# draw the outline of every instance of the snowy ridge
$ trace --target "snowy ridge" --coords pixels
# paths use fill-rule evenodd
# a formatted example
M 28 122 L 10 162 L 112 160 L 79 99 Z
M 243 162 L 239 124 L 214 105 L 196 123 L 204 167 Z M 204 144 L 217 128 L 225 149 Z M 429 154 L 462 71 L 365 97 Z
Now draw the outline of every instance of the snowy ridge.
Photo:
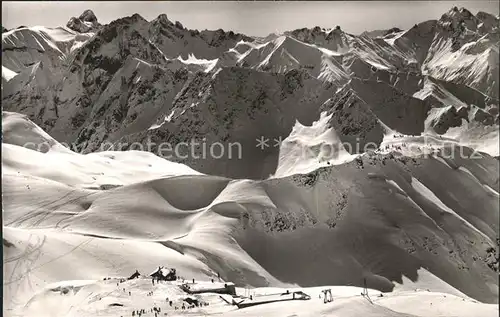
M 473 15 L 464 8 L 453 8 L 438 20 L 424 21 L 407 30 L 375 30 L 358 36 L 344 32 L 341 27 L 300 29 L 258 38 L 223 30 L 191 30 L 161 14 L 151 22 L 136 14 L 102 25 L 90 9 L 70 19 L 65 28 L 25 27 L 2 34 L 2 132 L 4 284 L 3 305 L 8 316 L 131 316 L 133 310 L 156 306 L 169 315 L 276 316 L 314 316 L 338 314 L 344 316 L 435 316 L 443 313 L 460 316 L 496 316 L 498 312 L 499 130 L 498 74 L 499 18 L 483 12 Z M 311 295 L 311 300 L 275 303 L 238 309 L 230 295 L 188 294 L 178 286 L 195 278 L 200 288 L 235 283 L 238 296 L 247 303 L 290 296 L 290 289 Z M 146 274 L 158 267 L 175 268 L 180 280 L 153 284 Z M 205 144 L 240 145 L 232 156 L 202 155 Z M 159 146 L 166 143 L 173 147 L 195 141 L 205 143 L 192 147 L 181 146 L 175 156 L 161 156 Z M 187 298 L 210 304 L 181 309 Z M 330 288 L 336 299 L 323 304 L 323 289 Z M 137 270 L 143 275 L 121 282 Z M 149 151 L 135 150 L 133 144 Z
M 69 29 L 61 27 L 57 28 L 48 28 L 41 26 L 30 27 L 11 30 L 2 34 L 2 65 L 16 73 L 38 61 L 41 61 L 48 66 L 55 72 L 59 72 L 61 67 L 69 60 L 73 52 L 91 37 L 93 33 L 78 34 Z

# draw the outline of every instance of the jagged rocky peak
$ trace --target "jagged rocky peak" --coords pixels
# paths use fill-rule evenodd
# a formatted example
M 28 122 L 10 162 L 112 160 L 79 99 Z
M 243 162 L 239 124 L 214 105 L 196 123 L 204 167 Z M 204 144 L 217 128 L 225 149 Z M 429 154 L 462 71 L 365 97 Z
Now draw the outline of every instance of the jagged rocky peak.
M 330 39 L 341 37 L 344 33 L 344 32 L 338 24 L 335 28 L 328 32 L 328 34 L 326 38 L 327 40 Z
M 157 18 L 152 21 L 152 23 L 157 22 L 161 24 L 162 25 L 175 25 L 176 28 L 183 30 L 184 28 L 184 27 L 181 22 L 177 21 L 174 22 L 176 23 L 172 23 L 172 21 L 170 21 L 165 13 L 161 13 Z
M 128 25 L 138 23 L 148 23 L 148 21 L 140 15 L 136 13 L 131 16 L 129 16 L 117 19 L 108 24 L 108 26 L 113 27 L 121 25 Z
M 79 17 L 80 20 L 86 22 L 95 23 L 99 22 L 97 20 L 97 18 L 93 12 L 94 11 L 87 9 L 89 10 L 85 10 Z
M 318 26 L 315 26 L 311 31 L 312 34 L 320 34 L 324 32 L 324 29 Z
M 447 12 L 442 15 L 441 20 L 445 20 L 456 19 L 461 20 L 466 19 L 470 19 L 475 16 L 470 12 L 470 11 L 463 7 L 459 8 L 455 6 L 454 6 Z
M 124 17 L 113 21 L 106 25 L 100 28 L 98 34 L 97 32 L 97 37 L 101 39 L 105 42 L 110 42 L 114 40 L 120 32 L 121 33 L 124 29 L 130 29 L 133 25 L 133 29 L 138 30 L 147 28 L 149 24 L 147 20 L 140 15 L 136 13 L 131 16 Z
M 81 20 L 75 17 L 73 17 L 67 22 L 66 26 L 72 30 L 82 33 L 86 33 L 90 31 L 90 28 L 84 24 Z
M 175 24 L 176 27 L 180 29 L 184 29 L 184 26 L 180 23 L 182 22 L 176 21 Z
M 344 33 L 340 26 L 338 25 L 331 29 L 327 29 L 317 26 L 313 28 L 304 28 L 293 30 L 294 31 L 285 32 L 285 35 L 288 35 L 300 41 L 307 43 L 316 43 L 341 38 Z
M 478 20 L 470 11 L 463 7 L 459 8 L 455 6 L 449 10 L 449 11 L 442 15 L 439 21 L 440 25 L 446 28 L 457 29 L 455 28 L 460 27 L 464 26 L 468 28 L 467 29 L 475 31 L 478 24 Z
M 211 46 L 216 47 L 223 45 L 227 41 L 236 42 L 242 40 L 248 42 L 254 41 L 254 39 L 243 34 L 235 33 L 232 31 L 225 32 L 223 29 L 218 29 L 216 30 L 206 30 L 199 32 L 201 38 L 205 41 Z
M 500 22 L 499 17 L 482 11 L 480 11 L 476 14 L 476 18 L 481 22 L 478 29 L 484 33 L 498 31 L 500 27 Z
M 96 31 L 102 26 L 99 24 L 97 18 L 93 12 L 93 11 L 88 9 L 83 12 L 79 17 L 72 17 L 66 25 L 69 28 L 80 33 L 86 33 Z
M 161 24 L 162 25 L 168 25 L 173 23 L 168 19 L 168 18 L 166 14 L 162 13 L 156 19 L 151 22 L 154 23 L 156 22 Z
M 158 24 L 162 27 L 168 27 L 172 28 L 174 27 L 180 30 L 185 30 L 185 28 L 182 24 L 181 22 L 177 21 L 174 23 L 168 19 L 167 15 L 163 13 L 151 22 L 154 25 L 158 25 Z
M 177 29 L 181 30 L 185 30 L 185 28 L 182 24 L 181 22 L 177 21 L 174 23 L 168 19 L 167 15 L 163 13 L 151 22 L 154 25 L 158 25 L 162 27 L 176 28 Z
M 498 23 L 499 21 L 499 17 L 489 13 L 481 11 L 480 11 L 476 14 L 476 18 L 477 18 L 483 22 L 487 22 L 486 21 L 490 22 L 494 22 Z

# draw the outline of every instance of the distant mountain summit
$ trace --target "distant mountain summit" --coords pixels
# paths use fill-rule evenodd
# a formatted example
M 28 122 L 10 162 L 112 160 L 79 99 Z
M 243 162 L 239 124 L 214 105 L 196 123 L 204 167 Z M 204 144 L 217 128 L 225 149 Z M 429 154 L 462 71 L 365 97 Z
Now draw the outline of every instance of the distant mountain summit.
M 54 29 L 35 27 L 12 30 L 2 35 L 3 103 L 5 110 L 23 113 L 58 140 L 75 144 L 80 151 L 93 152 L 104 142 L 145 142 L 150 138 L 175 144 L 193 137 L 205 137 L 214 142 L 218 140 L 246 141 L 250 153 L 256 152 L 252 141 L 263 131 L 274 137 L 289 135 L 295 121 L 310 124 L 324 111 L 333 116 L 324 122 L 337 131 L 339 139 L 349 143 L 364 137 L 380 145 L 387 129 L 413 134 L 428 133 L 446 134 L 450 129 L 465 129 L 494 128 L 498 123 L 498 58 L 499 39 L 498 18 L 486 13 L 479 13 L 475 16 L 465 9 L 452 8 L 438 20 L 424 21 L 407 30 L 391 29 L 359 36 L 345 32 L 339 25 L 329 28 L 303 28 L 259 38 L 224 30 L 192 30 L 162 14 L 149 22 L 137 13 L 101 26 L 91 9 L 69 20 L 67 28 Z M 270 151 L 258 159 L 252 158 L 252 162 L 216 160 L 202 163 L 198 160 L 185 162 L 203 171 L 231 177 L 263 178 L 276 168 L 278 151 Z M 493 135 L 475 133 L 472 139 L 482 142 Z M 254 165 L 255 161 L 261 162 L 251 169 L 242 169 L 241 164 Z M 255 130 L 260 121 L 269 123 Z
M 381 30 L 365 31 L 360 34 L 360 36 L 366 36 L 371 38 L 384 37 L 388 35 L 389 35 L 403 31 L 401 29 L 397 27 L 392 27 L 394 28 Z
M 86 33 L 98 30 L 102 26 L 98 22 L 97 18 L 92 10 L 86 10 L 78 17 L 73 17 L 67 22 L 66 26 L 72 30 L 76 31 L 80 33 Z

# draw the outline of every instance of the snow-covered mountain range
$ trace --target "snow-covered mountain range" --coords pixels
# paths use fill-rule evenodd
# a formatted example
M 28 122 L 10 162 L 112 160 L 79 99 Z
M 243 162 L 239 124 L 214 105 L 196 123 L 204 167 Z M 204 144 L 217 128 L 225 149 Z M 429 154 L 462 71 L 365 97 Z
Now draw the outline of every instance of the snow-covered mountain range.
M 349 301 L 338 307 L 346 314 L 361 315 L 421 316 L 395 291 L 421 288 L 463 299 L 461 316 L 475 316 L 479 308 L 496 315 L 499 307 L 475 302 L 498 303 L 499 141 L 499 60 L 500 26 L 498 16 L 454 7 L 436 20 L 424 21 L 409 29 L 369 30 L 360 35 L 347 34 L 340 26 L 305 28 L 259 38 L 222 30 L 191 30 L 161 14 L 151 22 L 136 14 L 103 25 L 89 9 L 59 28 L 25 27 L 2 31 L 2 168 L 4 272 L 4 304 L 10 315 L 51 316 L 89 316 L 98 310 L 111 317 L 117 313 L 93 301 L 92 295 L 54 296 L 49 283 L 72 280 L 101 280 L 105 276 L 124 276 L 135 271 L 148 272 L 161 263 L 176 268 L 185 278 L 210 279 L 217 274 L 241 287 L 309 287 L 325 285 L 362 287 L 365 279 L 372 291 L 394 292 L 394 299 L 356 311 Z M 199 144 L 167 159 L 157 156 L 159 143 L 175 145 L 202 139 L 204 143 L 240 144 L 240 157 L 197 156 L 205 149 Z M 109 300 L 108 285 L 90 281 L 84 285 Z M 297 310 L 268 311 L 273 316 L 303 315 L 312 308 L 297 306 Z M 127 296 L 118 315 L 131 316 L 126 307 L 136 303 Z M 118 146 L 120 151 L 101 151 L 104 144 Z M 136 151 L 129 145 L 138 144 L 154 153 Z M 426 317 L 436 315 L 440 307 L 428 309 Z M 205 313 L 239 313 L 216 309 Z M 79 289 L 74 282 L 65 282 L 68 288 Z M 261 316 L 267 312 L 256 310 L 252 316 Z M 260 138 L 270 141 L 258 148 Z M 143 289 L 133 283 L 132 290 Z

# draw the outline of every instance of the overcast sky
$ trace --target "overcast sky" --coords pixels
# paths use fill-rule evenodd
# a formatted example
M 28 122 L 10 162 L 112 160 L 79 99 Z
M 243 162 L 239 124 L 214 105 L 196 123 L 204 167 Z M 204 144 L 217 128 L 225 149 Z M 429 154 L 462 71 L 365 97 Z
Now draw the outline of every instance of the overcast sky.
M 165 13 L 172 22 L 179 21 L 186 27 L 192 29 L 216 29 L 220 28 L 257 36 L 265 36 L 272 32 L 280 32 L 297 28 L 317 26 L 329 28 L 339 25 L 347 32 L 358 34 L 362 31 L 389 28 L 396 26 L 404 29 L 422 21 L 438 18 L 453 6 L 465 7 L 475 15 L 480 10 L 499 15 L 499 1 L 367 1 L 345 2 L 208 2 L 160 2 L 156 1 L 98 2 L 71 1 L 65 2 L 3 2 L 2 3 L 2 25 L 9 29 L 23 25 L 30 26 L 41 25 L 52 27 L 65 25 L 70 17 L 79 15 L 86 9 L 93 10 L 101 24 L 105 24 L 118 18 L 138 13 L 149 21 L 155 18 L 161 13 Z

